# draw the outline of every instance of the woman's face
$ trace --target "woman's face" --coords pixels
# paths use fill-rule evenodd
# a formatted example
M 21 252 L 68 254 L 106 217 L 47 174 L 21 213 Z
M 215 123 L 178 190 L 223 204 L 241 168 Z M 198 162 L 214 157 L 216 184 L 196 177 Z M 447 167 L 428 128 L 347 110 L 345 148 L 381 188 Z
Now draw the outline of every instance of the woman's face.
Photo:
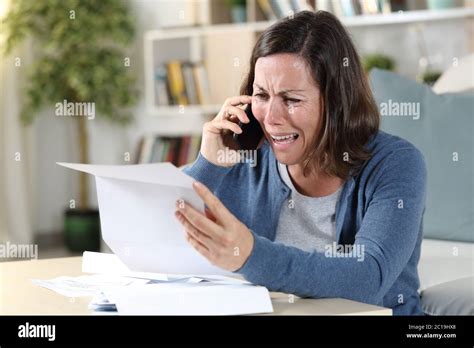
M 278 162 L 288 165 L 299 164 L 304 160 L 313 145 L 320 126 L 320 92 L 312 78 L 310 71 L 303 59 L 295 54 L 282 53 L 259 58 L 255 66 L 255 77 L 253 87 L 252 112 L 261 125 L 267 139 L 271 145 Z

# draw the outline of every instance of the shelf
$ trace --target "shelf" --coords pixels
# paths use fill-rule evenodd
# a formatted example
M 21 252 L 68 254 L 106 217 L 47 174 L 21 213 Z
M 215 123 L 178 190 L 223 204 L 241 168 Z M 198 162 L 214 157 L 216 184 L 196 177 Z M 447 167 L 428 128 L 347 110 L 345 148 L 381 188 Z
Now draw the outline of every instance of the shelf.
M 212 105 L 192 105 L 184 106 L 184 113 L 217 114 L 224 100 L 238 92 L 255 40 L 255 32 L 251 30 L 245 25 L 222 25 L 216 30 L 208 28 L 197 28 L 191 32 L 187 29 L 179 29 L 155 30 L 146 32 L 144 39 L 145 81 L 145 100 L 148 112 L 152 115 L 176 115 L 182 111 L 178 105 L 168 106 L 159 106 L 155 93 L 155 72 L 158 67 L 173 59 L 195 63 L 205 62 L 207 81 L 203 86 L 209 86 L 209 98 L 205 99 Z M 232 56 L 226 54 L 229 50 L 228 45 L 231 40 L 235 46 L 232 50 Z M 223 77 L 221 71 L 227 71 Z
M 181 28 L 165 29 L 158 29 L 147 31 L 145 34 L 145 40 L 155 40 L 174 39 L 188 37 L 197 37 L 216 33 L 237 32 L 244 30 L 253 30 L 265 24 L 268 25 L 274 22 L 266 21 L 259 22 L 234 23 L 224 24 L 218 24 Z
M 355 16 L 339 18 L 344 25 L 348 27 L 369 26 L 373 26 L 393 24 L 401 24 L 413 22 L 422 22 L 446 20 L 474 17 L 474 7 L 466 8 L 458 8 L 438 10 L 424 10 L 402 11 L 385 14 L 359 15 Z M 169 39 L 198 36 L 210 34 L 217 32 L 221 33 L 228 32 L 245 30 L 256 31 L 262 31 L 278 21 L 257 21 L 259 22 L 236 23 L 208 25 L 185 28 L 181 28 L 149 31 L 145 34 L 145 38 L 149 40 L 162 39 Z
M 424 22 L 446 20 L 467 18 L 474 16 L 474 8 L 452 8 L 454 9 L 434 10 L 403 11 L 386 14 L 363 15 L 351 17 L 345 17 L 341 19 L 343 24 L 348 27 L 369 26 L 407 23 L 418 22 Z
M 348 28 L 355 27 L 375 26 L 397 24 L 436 21 L 467 18 L 474 17 L 474 8 L 453 8 L 455 9 L 435 10 L 401 11 L 388 14 L 360 15 L 349 17 L 340 17 L 341 22 Z M 263 31 L 276 22 L 277 21 L 260 21 L 262 22 L 246 23 L 246 25 L 256 31 Z
M 177 136 L 195 134 L 193 135 L 201 134 L 204 123 L 210 120 L 211 116 L 204 113 L 172 114 L 170 112 L 162 113 L 149 112 L 145 117 L 138 119 L 134 126 L 133 133 L 141 136 L 145 134 L 151 134 L 167 136 Z M 136 141 L 140 140 L 137 137 Z
M 151 116 L 158 117 L 168 117 L 170 116 L 175 117 L 180 116 L 185 117 L 190 114 L 217 114 L 220 110 L 223 105 L 185 105 L 181 107 L 177 105 L 170 106 L 157 106 L 150 108 L 149 112 Z

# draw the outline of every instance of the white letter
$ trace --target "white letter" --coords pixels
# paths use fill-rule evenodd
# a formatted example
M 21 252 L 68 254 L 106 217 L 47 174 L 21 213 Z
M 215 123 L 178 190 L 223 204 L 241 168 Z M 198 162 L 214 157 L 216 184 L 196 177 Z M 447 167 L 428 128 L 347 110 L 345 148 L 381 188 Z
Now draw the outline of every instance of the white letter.
M 93 120 L 95 117 L 95 102 L 90 102 L 92 103 L 87 103 L 89 115 L 88 119 L 91 120 Z
M 59 116 L 63 114 L 62 108 L 62 104 L 58 102 L 58 103 L 55 104 L 55 112 L 56 116 Z
M 27 337 L 26 334 L 26 330 L 25 325 L 21 325 L 17 328 L 19 329 L 18 336 L 19 337 Z
M 50 330 L 49 339 L 47 340 L 51 341 L 54 341 L 55 339 L 55 325 L 50 325 Z

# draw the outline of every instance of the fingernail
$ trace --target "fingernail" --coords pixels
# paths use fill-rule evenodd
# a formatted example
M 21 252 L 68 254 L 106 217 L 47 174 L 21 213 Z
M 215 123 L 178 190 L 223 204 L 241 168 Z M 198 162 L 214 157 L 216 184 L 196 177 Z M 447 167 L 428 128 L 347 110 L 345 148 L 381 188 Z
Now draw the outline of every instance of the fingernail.
M 198 189 L 202 189 L 203 187 L 203 186 L 200 182 L 196 181 L 194 183 L 193 181 L 193 186 Z

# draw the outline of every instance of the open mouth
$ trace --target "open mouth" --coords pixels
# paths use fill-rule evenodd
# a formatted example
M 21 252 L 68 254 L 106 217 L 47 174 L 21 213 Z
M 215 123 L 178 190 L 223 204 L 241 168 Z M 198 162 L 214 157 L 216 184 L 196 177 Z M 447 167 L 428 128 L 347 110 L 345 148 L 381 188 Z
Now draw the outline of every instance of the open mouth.
M 276 136 L 278 135 L 270 135 L 272 139 L 273 142 L 277 144 L 288 144 L 294 142 L 300 136 L 296 133 L 291 133 L 293 134 L 282 135 Z

